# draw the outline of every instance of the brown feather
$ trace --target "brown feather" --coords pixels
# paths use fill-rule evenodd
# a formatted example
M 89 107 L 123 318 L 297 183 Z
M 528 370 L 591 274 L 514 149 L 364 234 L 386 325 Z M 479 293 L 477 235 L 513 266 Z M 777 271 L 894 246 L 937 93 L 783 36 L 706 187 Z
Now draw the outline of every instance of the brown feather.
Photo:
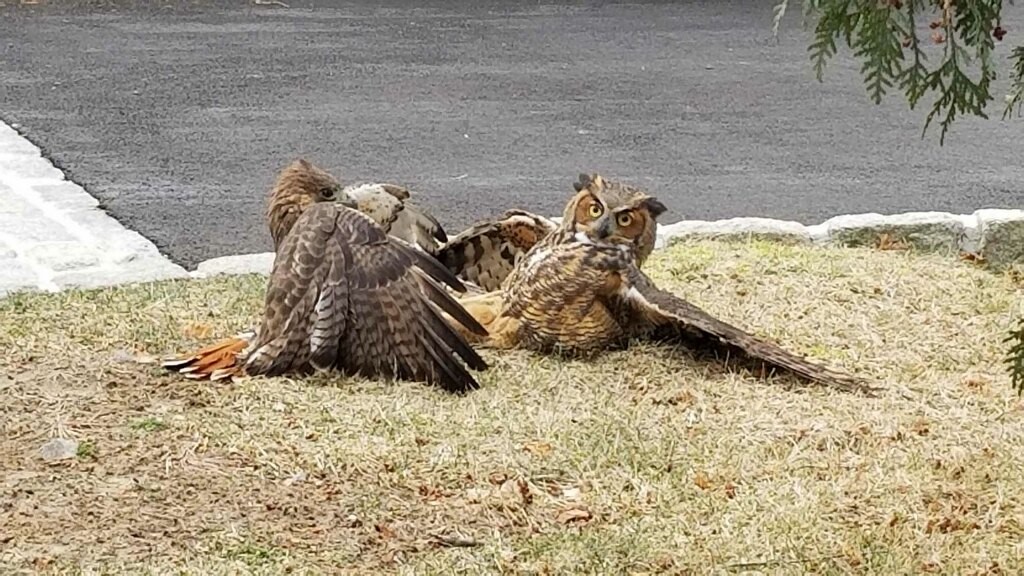
M 478 222 L 447 242 L 439 251 L 437 257 L 446 267 L 461 278 L 478 286 L 484 291 L 493 291 L 499 289 L 518 261 L 536 244 L 556 228 L 554 222 L 541 216 L 520 210 L 508 210 L 499 218 Z
M 225 368 L 238 363 L 238 355 L 242 353 L 250 341 L 245 336 L 222 339 L 202 348 L 192 354 L 166 359 L 161 362 L 162 367 L 184 374 L 189 374 L 191 378 L 201 378 L 206 377 L 216 370 Z
M 757 368 L 773 368 L 785 370 L 813 383 L 847 392 L 873 392 L 877 390 L 864 379 L 830 369 L 784 349 L 775 343 L 752 334 L 716 318 L 694 305 L 668 292 L 658 289 L 639 269 L 627 268 L 624 272 L 624 282 L 613 298 L 618 304 L 631 308 L 634 321 L 630 328 L 635 335 L 645 335 L 656 340 L 681 340 L 693 348 L 723 353 L 741 360 L 745 358 Z

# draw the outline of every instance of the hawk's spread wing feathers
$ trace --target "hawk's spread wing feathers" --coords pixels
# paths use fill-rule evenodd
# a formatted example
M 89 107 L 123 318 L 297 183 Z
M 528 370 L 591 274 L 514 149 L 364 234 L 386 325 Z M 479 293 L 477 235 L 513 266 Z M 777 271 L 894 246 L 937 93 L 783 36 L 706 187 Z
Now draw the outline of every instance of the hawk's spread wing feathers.
M 541 239 L 556 229 L 556 224 L 547 218 L 522 210 L 508 210 L 499 218 L 479 222 L 451 239 L 438 253 L 438 259 L 453 272 L 488 292 L 500 289 L 502 282 L 510 274 L 516 263 Z
M 612 290 L 611 296 L 617 305 L 626 305 L 634 314 L 633 332 L 649 334 L 656 339 L 682 339 L 695 348 L 711 349 L 749 360 L 757 365 L 784 369 L 812 382 L 845 391 L 871 392 L 875 389 L 862 379 L 827 368 L 786 350 L 774 343 L 749 333 L 714 317 L 698 307 L 664 290 L 657 288 L 646 275 L 630 262 L 622 266 L 617 286 L 609 285 Z
M 442 309 L 473 332 L 487 333 L 437 282 L 443 282 L 458 290 L 464 289 L 456 278 L 429 256 L 388 235 L 364 215 L 353 210 L 326 203 L 309 207 L 301 216 L 276 257 L 267 292 L 265 317 L 252 352 L 246 360 L 246 373 L 275 375 L 309 365 L 318 368 L 336 368 L 369 376 L 385 375 L 434 383 L 454 392 L 478 388 L 478 384 L 456 357 L 475 369 L 486 369 L 486 363 L 443 318 L 437 309 Z

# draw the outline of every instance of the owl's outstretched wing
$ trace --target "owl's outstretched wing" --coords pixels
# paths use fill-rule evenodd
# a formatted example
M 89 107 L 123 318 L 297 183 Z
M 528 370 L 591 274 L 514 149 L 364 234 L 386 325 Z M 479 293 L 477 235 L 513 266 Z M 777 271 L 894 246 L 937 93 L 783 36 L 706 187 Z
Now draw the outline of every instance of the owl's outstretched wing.
M 749 333 L 714 317 L 698 307 L 664 290 L 657 288 L 650 279 L 632 264 L 622 266 L 614 282 L 608 284 L 610 295 L 617 305 L 631 309 L 634 333 L 644 333 L 656 340 L 679 340 L 694 349 L 728 354 L 730 358 L 745 360 L 763 369 L 779 368 L 815 383 L 847 392 L 859 391 L 870 394 L 876 390 L 863 379 L 827 368 L 786 350 L 774 343 Z
M 344 192 L 358 204 L 360 211 L 368 215 L 390 235 L 400 239 L 433 255 L 449 239 L 440 222 L 429 212 L 412 201 L 410 191 L 404 187 L 388 183 L 364 183 L 345 187 Z
M 516 263 L 541 239 L 556 229 L 556 224 L 547 218 L 522 210 L 508 210 L 498 218 L 477 223 L 448 241 L 439 251 L 437 257 L 450 270 L 461 278 L 478 286 L 488 292 L 500 289 L 502 282 L 510 274 Z

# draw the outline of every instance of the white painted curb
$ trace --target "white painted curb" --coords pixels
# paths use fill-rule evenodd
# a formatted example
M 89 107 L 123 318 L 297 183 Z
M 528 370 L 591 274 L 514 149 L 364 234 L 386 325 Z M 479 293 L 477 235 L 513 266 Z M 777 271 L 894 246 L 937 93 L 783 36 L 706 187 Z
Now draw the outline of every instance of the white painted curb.
M 12 127 L 0 122 L 0 295 L 25 290 L 56 292 L 69 287 L 89 288 L 165 279 L 188 277 L 187 271 L 162 255 L 154 244 L 138 233 L 126 228 L 99 208 L 97 200 L 76 184 L 66 179 L 64 173 L 43 156 L 40 149 L 23 137 Z

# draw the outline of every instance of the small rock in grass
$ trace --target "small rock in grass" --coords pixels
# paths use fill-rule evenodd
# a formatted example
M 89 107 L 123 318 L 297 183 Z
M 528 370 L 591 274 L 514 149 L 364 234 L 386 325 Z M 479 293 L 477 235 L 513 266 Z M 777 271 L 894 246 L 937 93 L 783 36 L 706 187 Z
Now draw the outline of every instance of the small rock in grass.
M 72 439 L 58 438 L 53 438 L 43 444 L 40 450 L 40 454 L 43 459 L 47 461 L 53 461 L 67 459 L 76 457 L 79 445 L 78 441 Z

